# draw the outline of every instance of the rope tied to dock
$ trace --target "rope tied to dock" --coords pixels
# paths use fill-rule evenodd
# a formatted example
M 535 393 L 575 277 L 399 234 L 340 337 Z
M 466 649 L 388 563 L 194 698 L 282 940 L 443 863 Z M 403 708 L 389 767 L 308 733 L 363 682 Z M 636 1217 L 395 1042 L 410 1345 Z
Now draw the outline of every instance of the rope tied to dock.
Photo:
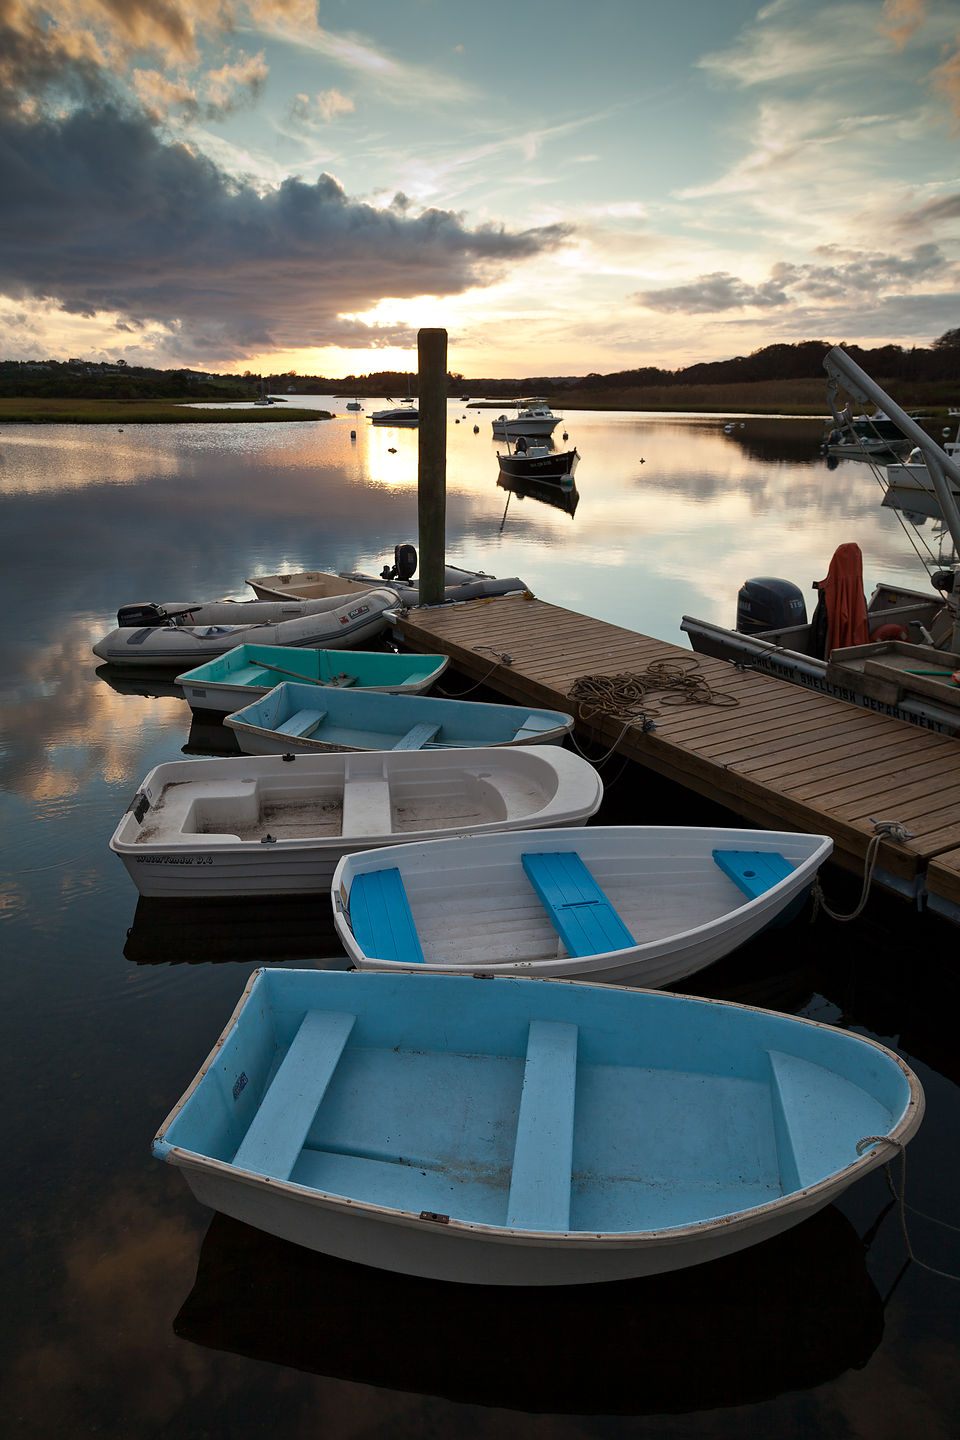
M 865 857 L 864 875 L 860 898 L 853 912 L 842 914 L 835 911 L 827 904 L 818 876 L 814 881 L 812 888 L 813 908 L 811 916 L 811 924 L 815 921 L 821 908 L 832 920 L 843 923 L 854 920 L 862 913 L 868 900 L 879 846 L 884 839 L 891 839 L 903 845 L 914 836 L 901 821 L 889 820 L 878 820 L 869 816 L 874 827 L 874 833 L 869 842 Z

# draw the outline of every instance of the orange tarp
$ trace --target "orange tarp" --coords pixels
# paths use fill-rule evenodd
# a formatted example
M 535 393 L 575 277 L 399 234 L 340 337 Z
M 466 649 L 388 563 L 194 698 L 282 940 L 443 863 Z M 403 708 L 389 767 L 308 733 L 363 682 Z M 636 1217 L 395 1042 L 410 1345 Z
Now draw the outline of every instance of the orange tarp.
M 824 594 L 828 619 L 827 656 L 836 648 L 869 643 L 870 639 L 862 576 L 862 552 L 856 543 L 847 543 L 839 546 L 832 557 L 826 579 L 816 584 Z

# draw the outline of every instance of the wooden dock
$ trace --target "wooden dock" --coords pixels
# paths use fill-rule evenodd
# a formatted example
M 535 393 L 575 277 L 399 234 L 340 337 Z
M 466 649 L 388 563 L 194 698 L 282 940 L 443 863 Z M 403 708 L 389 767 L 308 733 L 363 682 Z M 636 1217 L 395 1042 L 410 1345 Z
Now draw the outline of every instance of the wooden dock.
M 402 614 L 397 629 L 410 647 L 448 655 L 461 672 L 514 702 L 564 710 L 578 715 L 577 738 L 597 754 L 616 744 L 617 752 L 761 826 L 827 834 L 834 839 L 836 861 L 861 873 L 877 820 L 900 822 L 911 835 L 901 842 L 884 838 L 876 858 L 878 880 L 906 895 L 926 895 L 931 906 L 947 913 L 960 905 L 960 745 L 957 740 L 773 678 L 546 603 L 524 594 Z M 605 713 L 586 720 L 567 697 L 580 677 L 642 674 L 661 661 L 681 662 L 701 678 L 717 703 L 670 703 L 680 697 L 651 693 L 646 712 L 651 728 Z

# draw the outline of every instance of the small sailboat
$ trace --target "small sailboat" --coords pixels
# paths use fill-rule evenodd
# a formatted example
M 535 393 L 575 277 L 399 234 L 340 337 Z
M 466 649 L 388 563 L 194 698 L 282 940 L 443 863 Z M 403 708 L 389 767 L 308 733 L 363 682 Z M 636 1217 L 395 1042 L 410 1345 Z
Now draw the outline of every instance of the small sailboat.
M 818 1022 L 719 1001 L 600 985 L 544 984 L 518 979 L 260 968 L 254 973 L 215 1047 L 154 1138 L 153 1155 L 180 1168 L 200 1203 L 309 1249 L 399 1273 L 481 1285 L 536 1286 L 599 1283 L 695 1266 L 767 1240 L 814 1214 L 895 1154 L 916 1133 L 925 1107 L 920 1082 L 903 1061 L 875 1041 Z

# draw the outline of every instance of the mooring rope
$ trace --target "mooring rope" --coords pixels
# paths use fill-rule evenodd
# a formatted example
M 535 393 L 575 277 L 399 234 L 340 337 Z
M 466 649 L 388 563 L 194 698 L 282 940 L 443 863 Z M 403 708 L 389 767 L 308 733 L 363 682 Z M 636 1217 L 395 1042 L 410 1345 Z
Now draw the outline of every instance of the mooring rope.
M 905 1199 L 906 1171 L 906 1147 L 903 1141 L 890 1136 L 873 1135 L 863 1137 L 856 1143 L 856 1150 L 859 1157 L 869 1145 L 886 1143 L 894 1146 L 899 1150 L 901 1163 L 900 1187 L 899 1192 L 893 1180 L 889 1162 L 884 1162 L 884 1170 L 889 1188 L 897 1206 L 901 1228 L 908 1256 L 910 1260 L 930 1273 L 952 1281 L 960 1281 L 960 1275 L 944 1271 L 927 1264 L 916 1256 L 912 1246 L 907 1226 L 905 1210 L 915 1208 L 907 1205 Z M 923 1217 L 952 1231 L 958 1228 L 928 1216 Z
M 813 905 L 811 924 L 815 921 L 821 908 L 832 920 L 844 923 L 854 920 L 863 912 L 868 900 L 879 846 L 884 839 L 893 839 L 902 844 L 913 837 L 913 832 L 909 831 L 903 823 L 898 821 L 879 821 L 869 817 L 874 826 L 874 833 L 869 842 L 865 856 L 864 873 L 860 897 L 857 905 L 853 911 L 843 914 L 833 910 L 827 903 L 818 876 L 814 881 L 812 888 Z
M 514 663 L 513 658 L 508 653 L 496 650 L 493 646 L 479 645 L 472 648 L 477 652 L 488 651 L 497 657 L 488 671 L 473 685 L 467 689 L 454 694 L 445 690 L 437 683 L 433 689 L 439 694 L 449 698 L 461 698 L 481 687 L 501 664 L 508 666 Z

